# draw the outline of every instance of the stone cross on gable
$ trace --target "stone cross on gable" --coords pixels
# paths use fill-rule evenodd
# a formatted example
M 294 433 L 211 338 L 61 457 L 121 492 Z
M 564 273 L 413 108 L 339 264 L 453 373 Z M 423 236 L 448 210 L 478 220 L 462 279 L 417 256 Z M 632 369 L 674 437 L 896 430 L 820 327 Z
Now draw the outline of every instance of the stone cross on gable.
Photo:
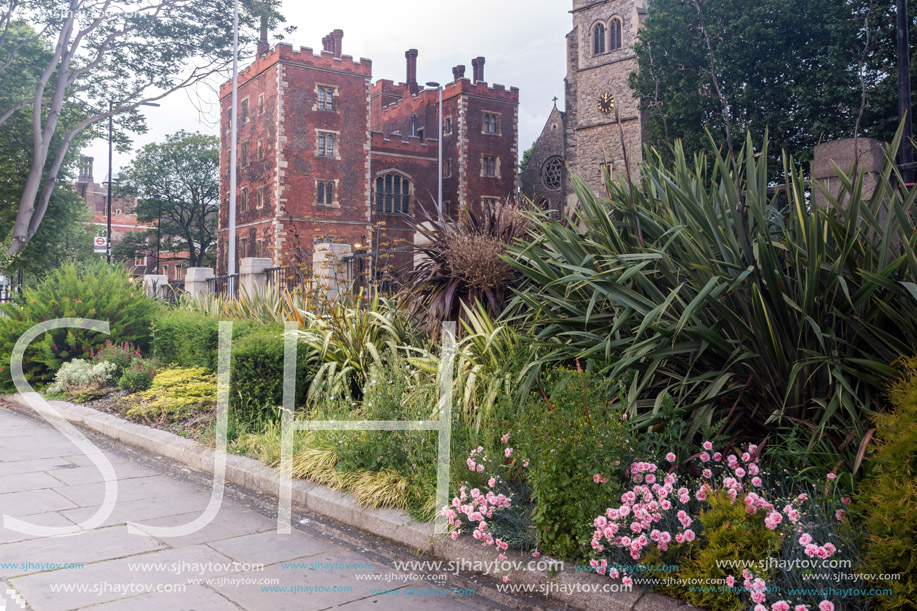
M 557 99 L 556 95 L 553 99 L 554 106 L 556 109 L 557 105 L 558 97 Z

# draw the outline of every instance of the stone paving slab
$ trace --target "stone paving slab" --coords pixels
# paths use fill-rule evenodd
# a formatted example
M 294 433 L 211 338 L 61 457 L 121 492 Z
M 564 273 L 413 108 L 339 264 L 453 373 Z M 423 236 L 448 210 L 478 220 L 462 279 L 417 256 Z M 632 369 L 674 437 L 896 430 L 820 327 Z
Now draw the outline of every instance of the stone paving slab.
M 226 601 L 235 609 L 418 609 L 569 609 L 616 611 L 693 610 L 682 602 L 638 590 L 608 594 L 585 589 L 549 599 L 502 592 L 494 581 L 466 572 L 448 576 L 443 583 L 404 580 L 430 577 L 405 576 L 392 568 L 394 560 L 429 560 L 423 553 L 445 561 L 493 560 L 493 554 L 473 541 L 433 537 L 432 524 L 415 522 L 403 511 L 362 509 L 352 497 L 310 482 L 293 480 L 293 529 L 305 535 L 297 569 L 269 562 L 291 554 L 290 544 L 275 532 L 277 480 L 273 470 L 247 457 L 228 456 L 226 500 L 213 525 L 183 538 L 158 538 L 163 550 L 88 564 L 80 571 L 42 573 L 9 579 L 8 586 L 22 582 L 38 608 L 64 609 L 95 608 L 101 603 L 119 604 L 117 608 L 206 609 L 207 602 L 198 607 L 187 606 L 181 593 L 160 590 L 164 587 L 189 587 L 222 610 Z M 140 473 L 123 484 L 137 500 L 118 499 L 108 525 L 122 525 L 127 521 L 177 525 L 198 516 L 210 497 L 213 450 L 189 439 L 119 419 L 81 405 L 52 402 L 66 420 L 84 429 L 114 465 L 138 463 L 162 475 L 162 493 L 147 499 L 142 480 L 155 480 L 160 476 Z M 0 431 L 8 424 L 21 432 L 21 436 L 0 439 L 0 470 L 13 461 L 61 459 L 47 471 L 30 468 L 29 472 L 51 474 L 69 464 L 96 469 L 88 457 L 78 453 L 72 444 L 35 416 L 24 396 L 0 397 Z M 205 559 L 214 553 L 232 563 L 262 554 L 267 566 L 259 572 L 246 568 L 188 584 L 188 574 L 177 582 L 125 574 L 125 564 L 143 557 L 170 553 Z M 6 496 L 27 504 L 17 511 L 59 515 L 73 522 L 85 520 L 99 509 L 91 504 L 102 500 L 102 488 L 89 477 L 50 488 L 0 494 L 0 509 Z M 379 588 L 362 573 L 318 577 L 301 565 L 322 557 L 347 558 L 350 553 L 372 562 L 372 570 L 382 571 Z M 592 588 L 608 579 L 567 569 L 556 574 L 539 569 L 512 572 L 513 583 L 538 586 L 548 582 Z M 15 448 L 29 447 L 22 440 L 34 435 L 52 449 L 21 455 L 5 446 L 8 439 L 16 440 Z M 94 595 L 87 588 L 102 583 L 136 586 L 135 591 L 108 591 Z M 455 587 L 475 592 L 469 596 L 443 596 Z M 40 495 L 46 496 L 49 504 L 65 503 L 64 507 L 40 507 Z M 529 560 L 526 554 L 507 552 L 510 560 Z M 3 409 L 3 400 L 10 401 L 17 415 Z M 373 594 L 374 589 L 398 590 L 397 594 Z M 197 590 L 201 587 L 221 598 L 206 597 Z M 54 592 L 64 585 L 76 589 L 69 592 Z M 439 595 L 424 594 L 439 587 Z M 68 498 L 56 493 L 67 488 Z M 332 548 L 317 553 L 325 543 Z M 94 494 L 77 490 L 84 486 Z
M 135 522 L 146 533 L 153 526 L 178 526 L 198 519 L 211 498 L 209 480 L 198 475 L 182 477 L 182 470 L 153 457 L 141 463 L 103 443 L 102 450 L 119 476 L 117 499 L 103 527 L 64 537 L 35 537 L 0 528 L 0 579 L 25 599 L 32 611 L 65 611 L 87 609 L 122 611 L 222 610 L 327 609 L 333 607 L 364 609 L 420 608 L 451 610 L 510 608 L 484 598 L 468 601 L 445 598 L 423 600 L 373 595 L 371 590 L 424 585 L 393 569 L 386 558 L 368 549 L 376 545 L 368 539 L 363 547 L 319 532 L 296 529 L 289 535 L 276 534 L 276 517 L 254 509 L 228 490 L 214 520 L 197 532 L 177 538 L 128 533 L 126 522 Z M 18 432 L 16 436 L 0 436 L 0 511 L 43 526 L 71 526 L 95 515 L 105 494 L 101 474 L 86 455 L 74 454 L 74 445 L 46 423 L 0 409 L 0 430 Z M 315 589 L 311 594 L 264 591 L 270 588 Z M 362 568 L 329 571 L 319 568 L 334 563 Z M 73 564 L 80 567 L 49 569 L 47 565 Z M 300 563 L 296 568 L 281 566 L 285 562 Z
M 135 596 L 91 607 L 92 611 L 238 611 L 239 607 L 229 601 L 217 593 L 203 586 L 191 585 L 182 593 L 180 601 L 172 593 L 154 593 Z
M 308 536 L 294 530 L 289 536 L 279 537 L 273 532 L 267 532 L 243 536 L 212 542 L 208 546 L 239 562 L 245 563 L 270 565 L 285 562 L 309 562 L 312 556 L 325 553 L 335 549 L 342 549 L 332 542 Z
M 78 506 L 52 489 L 41 489 L 28 491 L 0 494 L 0 513 L 18 517 L 34 514 L 73 508 Z M 35 474 L 26 474 L 25 477 L 30 477 Z
M 203 491 L 194 490 L 182 495 L 181 503 L 177 503 L 174 497 L 148 499 L 133 501 L 116 502 L 110 515 L 102 525 L 107 526 L 137 522 L 143 523 L 149 520 L 185 513 L 191 510 L 201 512 L 205 509 L 211 496 Z M 62 516 L 75 523 L 81 523 L 89 519 L 98 511 L 99 507 L 82 507 L 59 512 Z
M 6 563 L 13 562 L 40 564 L 50 563 L 54 564 L 89 563 L 112 559 L 159 549 L 161 543 L 150 537 L 128 536 L 126 526 L 115 526 L 84 532 L 71 536 L 40 538 L 0 545 L 0 556 Z M 0 565 L 0 578 L 6 579 L 12 577 L 39 572 L 38 568 L 25 571 L 18 569 L 4 568 Z
M 223 569 L 207 569 L 208 563 L 224 566 L 231 563 L 229 559 L 211 549 L 201 546 L 176 550 L 170 549 L 87 565 L 82 569 L 63 570 L 41 573 L 10 580 L 13 586 L 28 602 L 34 611 L 67 611 L 86 608 L 100 603 L 118 600 L 140 594 L 137 590 L 160 587 L 173 590 L 180 586 L 186 585 L 189 578 L 213 578 L 230 571 Z M 181 592 L 158 592 L 167 595 L 170 601 L 163 609 L 171 609 L 178 605 L 182 599 Z M 184 565 L 204 565 L 205 570 L 181 570 Z M 162 565 L 160 569 L 150 568 L 155 564 Z

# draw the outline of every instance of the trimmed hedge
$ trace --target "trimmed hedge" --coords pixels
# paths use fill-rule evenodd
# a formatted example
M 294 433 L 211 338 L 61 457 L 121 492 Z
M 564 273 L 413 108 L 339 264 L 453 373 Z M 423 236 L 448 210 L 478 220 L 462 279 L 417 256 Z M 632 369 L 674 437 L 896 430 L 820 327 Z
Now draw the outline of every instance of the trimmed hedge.
M 279 420 L 279 407 L 282 403 L 284 355 L 283 327 L 234 319 L 230 383 L 230 407 L 237 419 L 245 421 L 262 419 Z M 213 374 L 218 369 L 219 319 L 199 313 L 187 311 L 169 311 L 156 318 L 153 324 L 153 355 L 164 363 L 186 368 L 199 367 Z M 311 351 L 301 343 L 298 348 L 296 402 L 297 407 L 304 404 L 313 372 Z

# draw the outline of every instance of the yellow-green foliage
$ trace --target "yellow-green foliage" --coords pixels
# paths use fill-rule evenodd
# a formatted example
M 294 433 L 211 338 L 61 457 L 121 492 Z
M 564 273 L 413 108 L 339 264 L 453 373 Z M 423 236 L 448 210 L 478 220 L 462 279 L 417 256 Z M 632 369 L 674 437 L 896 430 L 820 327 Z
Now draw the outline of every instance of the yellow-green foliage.
M 691 545 L 689 554 L 681 559 L 678 576 L 690 584 L 692 580 L 724 580 L 729 575 L 736 577 L 739 584 L 742 580 L 739 569 L 717 567 L 717 561 L 755 561 L 778 555 L 781 544 L 781 537 L 764 526 L 765 512 L 759 511 L 754 514 L 747 514 L 744 503 L 738 501 L 733 504 L 725 491 L 718 491 L 707 498 L 711 506 L 698 517 L 704 528 L 700 540 Z M 736 593 L 725 591 L 691 592 L 686 584 L 678 588 L 680 597 L 697 606 L 717 611 L 742 611 L 748 609 Z M 767 574 L 755 574 L 769 582 Z M 711 583 L 701 581 L 693 581 L 695 583 Z
M 321 441 L 311 434 L 295 435 L 291 471 L 293 477 L 328 486 L 339 491 L 351 493 L 362 506 L 370 508 L 408 508 L 410 482 L 406 477 L 391 469 L 371 470 L 360 469 L 343 471 L 339 469 L 339 459 L 336 449 Z M 281 431 L 279 425 L 271 424 L 261 433 L 245 435 L 233 443 L 233 450 L 256 458 L 270 466 L 278 468 L 278 474 L 282 477 L 291 474 L 280 469 L 281 447 Z M 432 516 L 436 510 L 435 503 L 430 507 L 424 507 L 424 512 Z
M 866 573 L 900 575 L 900 579 L 874 582 L 873 588 L 891 588 L 893 595 L 878 597 L 875 601 L 877 608 L 885 610 L 917 609 L 917 358 L 907 363 L 907 377 L 892 388 L 890 395 L 894 411 L 876 416 L 878 446 L 870 461 L 870 475 L 859 491 L 857 501 L 862 510 L 868 534 L 865 548 L 867 564 Z
M 137 400 L 127 412 L 128 416 L 139 417 L 149 421 L 162 423 L 179 421 L 195 415 L 213 410 L 216 400 L 216 380 L 214 375 L 208 373 L 201 366 L 192 368 L 176 368 L 164 370 L 155 377 L 150 389 L 137 395 Z

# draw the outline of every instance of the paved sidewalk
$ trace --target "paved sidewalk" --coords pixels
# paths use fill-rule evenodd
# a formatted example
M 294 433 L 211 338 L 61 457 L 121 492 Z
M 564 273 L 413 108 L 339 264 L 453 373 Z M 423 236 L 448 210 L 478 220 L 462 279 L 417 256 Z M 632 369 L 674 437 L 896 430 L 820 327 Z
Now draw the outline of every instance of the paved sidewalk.
M 19 610 L 18 596 L 36 611 L 57 611 L 88 608 L 101 611 L 144 610 L 314 610 L 339 608 L 344 611 L 399 609 L 459 610 L 508 608 L 487 597 L 485 586 L 473 595 L 457 596 L 430 595 L 435 590 L 468 589 L 467 577 L 455 583 L 418 581 L 391 567 L 391 561 L 413 558 L 402 550 L 351 531 L 336 537 L 333 523 L 294 510 L 294 533 L 278 536 L 275 519 L 250 496 L 229 486 L 221 508 L 213 522 L 196 533 L 174 539 L 128 534 L 127 521 L 152 526 L 173 526 L 190 522 L 200 515 L 210 499 L 209 479 L 166 461 L 88 434 L 109 459 L 119 479 L 118 498 L 113 513 L 101 528 L 71 536 L 37 538 L 0 527 L 0 582 L 0 609 Z M 68 440 L 48 424 L 0 408 L 0 513 L 46 526 L 69 526 L 87 519 L 97 512 L 104 496 L 101 472 Z M 529 599 L 511 605 L 517 608 L 541 607 Z M 373 590 L 397 589 L 396 595 L 373 595 Z M 47 565 L 82 565 L 47 571 Z M 264 565 L 262 571 L 248 565 Z

